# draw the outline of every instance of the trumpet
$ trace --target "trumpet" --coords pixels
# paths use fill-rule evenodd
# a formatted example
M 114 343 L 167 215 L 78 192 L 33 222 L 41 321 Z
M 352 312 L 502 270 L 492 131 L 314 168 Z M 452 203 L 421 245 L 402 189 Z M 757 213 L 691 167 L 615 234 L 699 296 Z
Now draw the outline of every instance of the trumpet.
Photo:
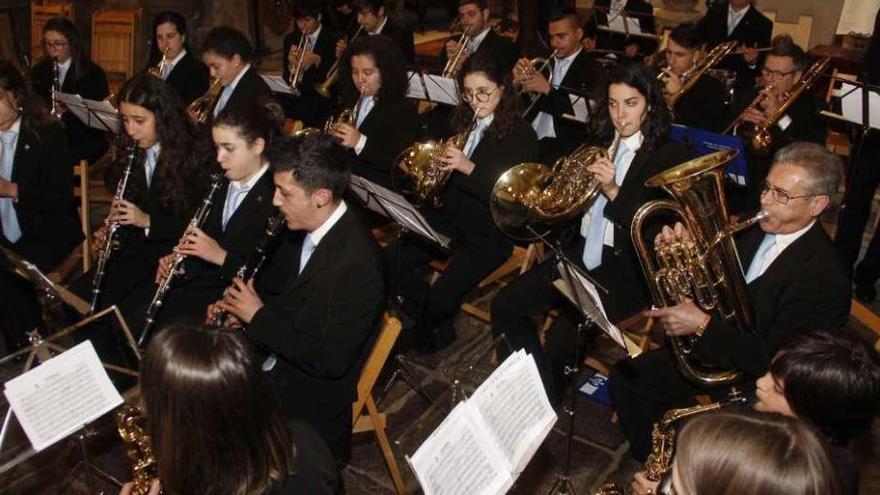
M 442 77 L 453 77 L 457 72 L 457 68 L 464 54 L 471 39 L 467 28 L 462 27 L 462 32 L 458 40 L 458 47 L 456 52 L 452 58 L 448 59 L 441 73 Z M 455 26 L 455 22 L 450 29 L 451 32 Z
M 299 97 L 302 93 L 298 86 L 299 81 L 302 77 L 304 60 L 307 53 L 311 51 L 311 45 L 309 37 L 303 31 L 297 46 L 298 56 L 295 63 L 290 65 L 289 67 L 291 74 L 288 83 L 291 88 L 292 92 L 295 97 Z
M 51 101 L 51 115 L 56 119 L 60 117 L 60 113 L 58 110 L 58 103 L 56 93 L 61 90 L 60 77 L 60 67 L 57 59 L 53 59 L 53 77 L 50 97 Z
M 219 98 L 222 88 L 220 78 L 215 78 L 206 93 L 192 102 L 187 108 L 188 115 L 191 115 L 195 122 L 203 125 L 207 123 L 211 113 Z
M 314 86 L 315 91 L 321 96 L 325 98 L 330 98 L 331 94 L 330 89 L 339 77 L 339 66 L 343 57 L 339 57 L 328 70 L 326 78 L 323 82 Z M 360 36 L 363 29 L 363 25 L 361 25 L 347 42 L 349 44 Z
M 151 74 L 161 79 L 165 80 L 165 71 L 168 65 L 169 61 L 167 57 L 167 49 L 162 51 L 162 56 L 159 62 L 156 66 L 151 67 L 148 71 Z
M 138 342 L 139 347 L 143 345 L 150 331 L 157 315 L 162 306 L 168 291 L 175 277 L 182 273 L 182 265 L 188 255 L 177 252 L 173 259 L 167 275 L 161 280 L 147 309 L 144 327 Z M 224 176 L 221 172 L 215 172 L 212 177 L 212 183 L 201 205 L 189 223 L 184 233 L 184 237 L 194 228 L 201 228 L 211 210 L 217 192 Z
M 548 58 L 537 57 L 530 60 L 528 69 L 521 72 L 517 78 L 521 85 L 521 80 L 532 76 L 533 74 L 540 73 L 547 69 L 551 60 L 556 57 L 559 50 L 555 49 Z M 524 117 L 529 114 L 541 95 L 536 92 L 530 92 L 530 101 L 522 115 Z M 527 92 L 524 88 L 520 87 L 519 93 L 521 94 Z M 547 80 L 552 84 L 552 71 Z

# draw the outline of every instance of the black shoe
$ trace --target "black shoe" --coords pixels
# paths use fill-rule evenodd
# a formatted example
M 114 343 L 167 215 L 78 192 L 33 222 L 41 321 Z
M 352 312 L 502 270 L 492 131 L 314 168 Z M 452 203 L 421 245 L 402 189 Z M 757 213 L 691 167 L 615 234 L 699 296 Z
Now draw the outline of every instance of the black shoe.
M 859 301 L 867 303 L 871 303 L 875 301 L 877 297 L 877 291 L 874 284 L 856 284 L 855 289 L 855 296 Z

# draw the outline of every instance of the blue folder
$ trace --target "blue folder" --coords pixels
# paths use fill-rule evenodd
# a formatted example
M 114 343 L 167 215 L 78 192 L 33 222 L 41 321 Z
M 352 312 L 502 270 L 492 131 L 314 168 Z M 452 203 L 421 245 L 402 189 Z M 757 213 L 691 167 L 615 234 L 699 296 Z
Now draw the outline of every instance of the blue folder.
M 724 150 L 735 149 L 739 151 L 736 157 L 726 166 L 726 175 L 739 185 L 745 187 L 747 184 L 748 174 L 743 142 L 741 138 L 677 124 L 673 124 L 670 133 L 671 140 L 683 143 L 690 146 L 694 154 L 694 158 L 718 151 Z

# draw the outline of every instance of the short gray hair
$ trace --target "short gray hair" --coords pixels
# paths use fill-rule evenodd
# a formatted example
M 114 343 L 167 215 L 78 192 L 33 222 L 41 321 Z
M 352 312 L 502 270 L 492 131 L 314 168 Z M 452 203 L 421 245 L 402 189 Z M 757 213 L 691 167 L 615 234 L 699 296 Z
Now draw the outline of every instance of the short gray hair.
M 774 167 L 778 164 L 788 164 L 797 166 L 807 172 L 807 193 L 817 195 L 827 195 L 833 200 L 843 179 L 843 163 L 841 158 L 821 145 L 810 142 L 794 142 L 778 150 L 774 157 Z

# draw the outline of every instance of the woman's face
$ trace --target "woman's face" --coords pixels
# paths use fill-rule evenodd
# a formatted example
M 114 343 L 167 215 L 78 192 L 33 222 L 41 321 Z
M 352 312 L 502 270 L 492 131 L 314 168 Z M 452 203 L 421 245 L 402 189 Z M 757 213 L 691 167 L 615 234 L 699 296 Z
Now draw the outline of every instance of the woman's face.
M 140 148 L 145 149 L 152 147 L 158 140 L 155 114 L 151 111 L 141 106 L 127 102 L 121 102 L 119 109 L 126 132 L 131 138 L 137 142 Z
M 381 74 L 375 63 L 373 57 L 369 55 L 354 55 L 351 59 L 352 80 L 355 86 L 366 96 L 373 96 L 377 94 L 382 84 Z
M 179 55 L 183 48 L 185 41 L 185 36 L 179 32 L 175 24 L 168 22 L 158 25 L 155 32 L 157 47 L 160 52 L 164 53 L 168 61 L 174 60 Z
M 482 72 L 473 72 L 466 75 L 463 80 L 464 86 L 462 90 L 462 97 L 466 100 L 473 110 L 478 118 L 483 118 L 493 113 L 500 102 L 504 88 L 491 80 Z
M 5 131 L 9 129 L 20 116 L 19 105 L 13 93 L 2 88 L 0 88 L 0 131 Z
M 53 30 L 49 30 L 43 33 L 42 41 L 47 54 L 51 58 L 58 61 L 60 63 L 65 63 L 71 56 L 70 40 L 61 33 Z
M 234 80 L 245 66 L 241 58 L 238 54 L 234 54 L 231 58 L 227 58 L 213 51 L 208 51 L 202 54 L 202 60 L 208 67 L 212 78 L 219 79 L 223 86 L 227 86 Z
M 225 176 L 232 181 L 247 181 L 262 165 L 262 153 L 266 142 L 261 138 L 257 138 L 254 142 L 249 144 L 241 135 L 237 128 L 226 126 L 214 126 L 211 131 L 217 154 L 216 158 L 218 163 L 225 172 Z
M 613 125 L 622 138 L 627 138 L 638 132 L 647 117 L 649 109 L 645 96 L 635 88 L 623 83 L 614 83 L 609 86 L 608 93 L 609 98 L 608 109 Z

